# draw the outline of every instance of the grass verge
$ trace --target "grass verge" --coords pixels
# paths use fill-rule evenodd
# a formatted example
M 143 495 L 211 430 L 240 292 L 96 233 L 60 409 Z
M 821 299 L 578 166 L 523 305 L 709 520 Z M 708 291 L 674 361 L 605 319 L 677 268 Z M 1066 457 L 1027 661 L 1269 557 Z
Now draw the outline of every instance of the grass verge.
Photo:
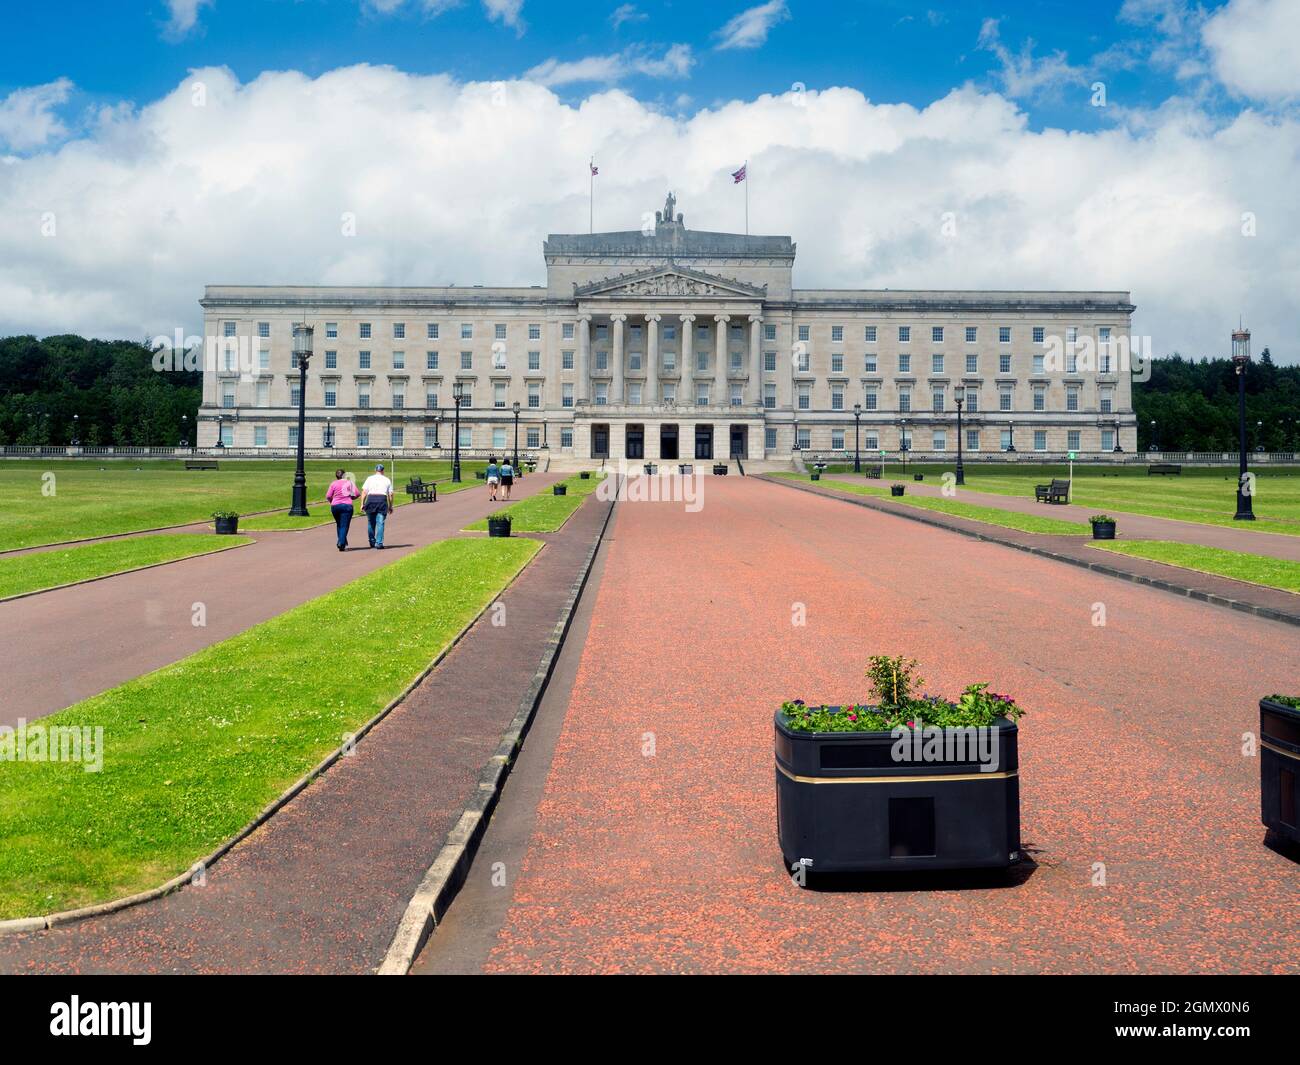
M 510 514 L 512 521 L 512 532 L 554 532 L 561 528 L 589 495 L 593 493 L 605 475 L 598 472 L 592 472 L 590 478 L 584 480 L 578 474 L 558 483 L 567 485 L 567 495 L 557 497 L 549 488 L 543 489 L 541 493 L 520 501 L 503 506 L 500 511 Z M 465 527 L 465 531 L 486 531 L 488 520 L 482 519 Z
M 534 541 L 462 539 L 439 542 L 205 650 L 43 719 L 39 725 L 103 727 L 103 771 L 91 772 L 73 762 L 0 760 L 0 918 L 36 915 L 125 896 L 161 884 L 238 832 L 269 803 L 395 697 L 518 572 L 541 546 Z
M 1285 560 L 1211 547 L 1164 541 L 1116 541 L 1112 542 L 1093 542 L 1089 546 L 1135 557 L 1295 593 L 1300 593 L 1300 562 Z
M 106 576 L 160 563 L 217 552 L 250 543 L 247 537 L 203 534 L 160 534 L 153 536 L 100 542 L 78 547 L 0 558 L 0 599 Z

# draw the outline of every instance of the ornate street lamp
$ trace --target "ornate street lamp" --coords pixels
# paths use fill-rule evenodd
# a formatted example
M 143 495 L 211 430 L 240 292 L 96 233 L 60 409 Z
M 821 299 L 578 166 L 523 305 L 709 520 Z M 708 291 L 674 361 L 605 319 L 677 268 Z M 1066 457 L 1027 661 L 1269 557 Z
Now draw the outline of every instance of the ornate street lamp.
M 79 446 L 80 442 L 79 437 L 79 414 L 73 414 L 72 419 L 70 441 L 70 446 L 75 447 Z
M 1005 450 L 1008 453 L 1015 453 L 1016 449 L 1014 443 L 1014 421 L 1008 421 L 1008 444 Z
M 182 428 L 181 437 L 179 443 L 180 448 L 188 448 L 188 415 L 182 414 Z
M 224 449 L 224 425 L 225 415 L 220 413 L 218 420 L 219 421 L 218 432 L 218 439 L 215 446 L 219 449 Z
M 334 446 L 334 435 L 332 427 L 332 419 L 327 416 L 323 438 L 323 446 L 327 449 L 332 449 Z
M 455 414 L 454 437 L 454 448 L 452 472 L 452 483 L 461 483 L 460 446 L 460 436 L 459 427 L 460 411 L 464 389 L 463 383 L 458 380 L 453 383 L 452 390 Z
M 293 327 L 293 348 L 300 374 L 298 412 L 298 427 L 296 465 L 292 494 L 292 502 L 289 516 L 309 516 L 306 505 L 305 450 L 305 412 L 306 374 L 312 354 L 314 328 L 301 322 Z
M 516 472 L 517 477 L 519 474 L 518 442 L 519 430 L 519 422 L 521 407 L 520 401 L 515 400 L 512 407 L 514 418 L 514 454 L 512 464 Z
M 860 403 L 855 403 L 853 409 L 855 420 L 855 450 L 854 473 L 861 473 L 860 450 L 860 420 L 862 413 L 862 407 Z
M 963 439 L 962 415 L 965 393 L 965 385 L 957 384 L 954 388 L 954 396 L 957 409 L 958 454 L 957 459 L 955 484 L 964 486 Z
M 1256 442 L 1254 450 L 1257 452 L 1263 452 L 1265 449 L 1263 444 L 1262 421 L 1257 421 L 1256 426 Z
M 1157 424 L 1153 418 L 1150 423 L 1150 431 L 1148 450 L 1154 452 L 1159 450 L 1157 445 L 1156 434 Z
M 910 448 L 910 442 L 907 435 L 907 419 L 900 419 L 900 450 L 903 468 L 903 476 L 906 477 L 907 467 L 907 455 Z
M 1255 517 L 1253 513 L 1251 494 L 1249 490 L 1246 421 L 1246 400 L 1245 377 L 1250 360 L 1250 331 L 1240 328 L 1232 334 L 1232 359 L 1238 382 L 1239 432 L 1239 478 L 1237 488 L 1237 507 L 1234 520 L 1254 521 Z

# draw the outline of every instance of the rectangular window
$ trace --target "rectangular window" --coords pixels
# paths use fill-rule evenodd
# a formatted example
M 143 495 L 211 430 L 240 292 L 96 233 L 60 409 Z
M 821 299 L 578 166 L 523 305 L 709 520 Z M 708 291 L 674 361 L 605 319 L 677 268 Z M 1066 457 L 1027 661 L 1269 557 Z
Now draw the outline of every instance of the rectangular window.
M 562 369 L 570 371 L 574 370 L 574 351 L 570 349 L 564 349 L 562 352 Z
M 640 405 L 642 402 L 642 382 L 628 382 L 626 387 L 627 389 L 627 403 L 633 405 Z
M 777 400 L 775 384 L 770 383 L 764 385 L 763 404 L 766 409 L 775 409 Z
M 460 335 L 461 339 L 473 339 L 473 323 L 460 323 Z
M 503 450 L 507 447 L 506 438 L 506 430 L 503 428 L 494 427 L 492 431 L 492 447 L 497 450 Z
M 338 339 L 338 326 L 336 322 L 327 322 L 325 325 L 325 335 L 327 339 Z
M 670 350 L 666 350 L 661 353 L 664 371 L 674 371 L 676 368 L 676 353 Z
M 763 339 L 766 341 L 776 341 L 776 325 L 772 323 L 765 323 L 763 326 Z
M 1012 443 L 1012 430 L 1003 428 L 1000 432 L 1000 450 L 1005 452 L 1009 449 Z
M 832 388 L 831 395 L 831 409 L 839 411 L 844 409 L 844 390 L 842 386 L 837 386 Z
M 562 339 L 571 340 L 575 338 L 575 323 L 570 322 L 562 323 Z
M 439 323 L 427 323 L 426 328 L 426 339 L 439 339 Z
M 358 426 L 356 430 L 356 443 L 358 447 L 368 447 L 370 440 L 370 431 L 368 426 Z
M 562 384 L 562 394 L 561 399 L 562 407 L 571 409 L 574 405 L 574 387 L 572 383 L 567 382 Z
M 1033 410 L 1041 412 L 1045 410 L 1045 389 L 1034 389 L 1033 396 Z
M 966 355 L 965 360 L 965 372 L 968 374 L 973 374 L 978 372 L 978 354 L 971 353 Z
M 1001 326 L 999 329 L 999 343 L 1011 343 L 1011 327 L 1005 326 Z
M 1103 429 L 1101 432 L 1101 447 L 1103 451 L 1112 451 L 1114 447 L 1114 431 L 1109 429 Z
M 393 369 L 405 369 L 405 360 L 404 351 L 394 351 L 392 354 L 392 365 Z
M 864 398 L 864 409 L 868 411 L 874 411 L 878 409 L 878 390 L 874 388 L 870 388 L 865 391 Z
M 1033 355 L 1033 374 L 1041 374 L 1045 372 L 1045 356 L 1039 352 Z
M 869 373 L 877 373 L 878 362 L 876 353 L 866 353 L 864 356 L 864 372 Z
M 394 339 L 405 339 L 405 324 L 400 322 L 394 322 L 392 325 Z
M 965 329 L 965 343 L 976 343 L 978 332 L 977 327 L 967 326 Z
M 944 327 L 940 326 L 932 326 L 932 343 L 942 343 L 944 339 Z
M 432 389 L 426 389 L 426 409 L 437 409 L 439 406 L 439 395 L 437 391 Z
M 507 328 L 505 323 L 495 323 L 494 328 L 494 338 L 497 340 L 505 340 L 507 337 Z
M 934 431 L 932 434 L 932 451 L 946 451 L 946 433 L 943 431 Z
M 265 447 L 267 444 L 267 427 L 263 425 L 254 427 L 254 445 L 258 447 Z
M 911 372 L 911 358 L 909 353 L 903 353 L 898 356 L 898 372 L 901 374 L 907 374 Z
M 562 427 L 560 435 L 561 447 L 565 449 L 571 449 L 573 446 L 573 432 L 571 427 Z
M 970 451 L 978 451 L 980 448 L 980 432 L 976 429 L 966 430 L 966 449 Z
M 601 371 L 608 369 L 609 362 L 608 355 L 608 351 L 600 350 L 595 353 L 594 368 Z
M 1079 390 L 1076 388 L 1067 389 L 1067 403 L 1066 410 L 1072 412 L 1077 412 L 1079 409 Z
M 671 405 L 675 403 L 676 397 L 676 384 L 673 382 L 664 382 L 662 385 L 662 398 L 665 405 Z
M 972 388 L 968 388 L 966 392 L 966 409 L 968 413 L 979 413 L 979 395 L 978 391 Z
M 832 343 L 843 343 L 843 325 L 833 325 L 831 328 L 831 339 Z
M 869 432 L 864 435 L 863 445 L 865 450 L 871 451 L 879 449 L 879 442 L 878 435 L 874 432 Z
M 291 425 L 288 429 L 288 447 L 297 447 L 299 435 L 298 432 L 298 427 L 295 425 Z
M 799 410 L 808 410 L 811 406 L 811 392 L 810 385 L 798 385 L 797 398 L 797 405 Z
M 1111 327 L 1098 327 L 1098 341 L 1099 345 L 1105 345 L 1110 343 L 1111 337 Z
M 526 430 L 526 446 L 529 450 L 540 448 L 541 435 L 540 430 L 536 427 L 528 427 Z
M 269 369 L 270 363 L 270 354 L 269 350 L 264 348 L 258 350 L 258 362 L 259 370 L 265 371 Z
M 773 350 L 764 351 L 764 372 L 775 372 L 776 368 L 776 352 Z
M 435 447 L 437 442 L 437 431 L 435 426 L 425 426 L 423 434 L 424 446 L 427 449 Z
M 541 392 L 541 387 L 539 382 L 529 382 L 527 396 L 527 404 L 529 408 L 534 409 L 540 408 Z
M 1066 342 L 1072 344 L 1077 342 L 1078 338 L 1078 331 L 1077 327 L 1068 327 L 1066 333 Z
M 805 349 L 798 352 L 798 370 L 801 374 L 810 372 L 810 353 Z
M 499 409 L 506 407 L 506 382 L 493 382 L 493 407 Z
M 1011 373 L 1011 355 L 1008 353 L 999 353 L 999 372 L 1004 374 Z
M 301 398 L 301 390 L 299 384 L 293 383 L 290 387 L 290 405 L 295 408 L 299 406 Z
M 742 370 L 743 352 L 739 350 L 732 350 L 730 353 L 729 365 L 731 370 L 737 371 Z M 639 368 L 638 365 L 632 368 Z
M 324 405 L 327 407 L 335 407 L 337 404 L 337 394 L 336 385 L 332 382 L 327 382 L 324 386 Z
M 471 351 L 461 351 L 460 356 L 460 368 L 467 371 L 473 369 L 473 359 Z
M 439 352 L 435 350 L 426 351 L 426 370 L 435 370 L 439 369 Z
M 932 368 L 931 372 L 934 374 L 942 374 L 944 371 L 944 356 L 941 354 L 932 354 Z
M 1047 434 L 1045 430 L 1034 430 L 1034 451 L 1047 451 Z
M 864 326 L 864 342 L 873 344 L 877 342 L 877 327 L 873 325 Z
M 831 438 L 831 449 L 838 451 L 844 450 L 844 446 L 845 434 L 843 429 L 832 429 Z
M 844 365 L 844 359 L 842 353 L 837 352 L 832 354 L 831 363 L 831 372 L 836 374 L 843 373 Z
M 367 409 L 370 407 L 370 385 L 367 383 L 363 383 L 358 386 L 358 408 Z
M 932 412 L 943 412 L 944 408 L 944 391 L 941 389 L 932 390 Z
M 701 350 L 696 352 L 696 367 L 697 371 L 706 371 L 708 368 L 708 355 L 706 351 Z
M 529 340 L 539 340 L 540 338 L 541 328 L 540 323 L 530 323 L 528 326 L 528 331 L 527 335 Z
M 1072 374 L 1077 373 L 1077 354 L 1072 350 L 1068 352 L 1066 359 L 1067 367 L 1066 366 L 1067 372 Z
M 527 366 L 530 371 L 536 371 L 540 370 L 540 351 L 535 350 L 527 352 Z
M 327 350 L 325 353 L 325 369 L 337 369 L 337 351 L 333 350 Z
M 459 439 L 460 447 L 465 448 L 471 448 L 473 445 L 473 434 L 471 426 L 461 426 L 459 433 Z
M 807 325 L 799 325 L 797 336 L 798 340 L 806 342 L 810 340 L 810 327 Z
M 404 428 L 399 426 L 390 427 L 390 447 L 400 448 L 404 446 Z
M 764 434 L 764 445 L 766 450 L 774 450 L 777 445 L 777 433 L 775 427 L 765 427 Z
M 805 427 L 799 427 L 796 432 L 796 448 L 800 450 L 809 450 L 811 447 L 811 432 L 809 428 Z
M 697 382 L 696 387 L 696 406 L 707 406 L 709 402 L 710 389 L 708 383 L 704 382 Z
M 256 384 L 256 405 L 259 407 L 269 407 L 270 382 L 261 381 Z
M 1112 413 L 1113 405 L 1112 393 L 1108 391 L 1104 391 L 1100 394 L 1099 401 L 1100 413 Z
M 675 341 L 677 337 L 677 329 L 676 325 L 664 323 L 662 327 L 662 339 L 666 341 Z
M 898 341 L 901 343 L 910 343 L 910 326 L 898 326 Z
M 299 368 L 299 360 L 297 352 L 291 352 L 290 361 L 290 368 L 295 370 Z
M 1041 326 L 1034 326 L 1032 332 L 1032 339 L 1034 343 L 1045 343 L 1045 328 Z
M 359 364 L 359 368 L 363 370 L 371 369 L 371 352 L 367 350 L 363 350 L 358 352 Z
M 359 323 L 359 339 L 371 339 L 372 335 L 371 330 L 371 323 L 366 322 L 362 323 Z
M 911 399 L 910 390 L 906 389 L 902 389 L 899 393 L 899 411 L 905 413 L 910 412 L 911 408 Z
M 259 322 L 257 326 L 257 334 L 259 338 L 270 338 L 270 322 Z
M 743 403 L 742 385 L 733 382 L 730 387 L 729 403 L 733 406 L 739 406 Z
M 1078 430 L 1069 430 L 1067 433 L 1067 450 L 1074 451 L 1080 450 L 1081 432 Z
M 232 338 L 237 336 L 237 323 L 234 321 L 225 321 L 223 324 L 223 337 Z
M 392 385 L 392 407 L 395 409 L 404 409 L 405 387 L 403 382 L 394 382 Z

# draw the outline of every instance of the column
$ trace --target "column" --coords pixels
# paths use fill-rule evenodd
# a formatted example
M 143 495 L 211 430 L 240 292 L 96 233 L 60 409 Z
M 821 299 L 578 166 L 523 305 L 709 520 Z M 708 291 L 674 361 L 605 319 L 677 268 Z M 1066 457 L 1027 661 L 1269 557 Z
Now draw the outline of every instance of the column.
M 727 377 L 728 359 L 727 355 L 729 315 L 721 314 L 713 316 L 716 324 L 715 349 L 716 354 L 715 373 L 715 381 L 713 401 L 715 405 L 725 406 L 729 404 L 729 392 L 727 386 Z
M 646 362 L 645 366 L 646 370 L 647 388 L 657 390 L 659 386 L 658 376 L 661 369 L 659 362 L 659 328 L 658 324 L 662 316 L 658 314 L 647 314 L 645 317 L 647 333 Z M 656 399 L 653 393 L 650 397 L 642 397 L 652 402 Z
M 693 390 L 694 358 L 693 348 L 694 340 L 694 323 L 696 316 L 692 314 L 681 314 L 680 318 L 682 323 L 682 336 L 681 355 L 682 387 L 692 394 L 686 397 L 679 394 L 678 399 L 679 404 L 688 402 L 693 404 L 694 400 Z
M 576 394 L 575 403 L 590 401 L 590 315 L 584 315 L 578 319 L 578 342 Z
M 624 351 L 624 324 L 627 318 L 627 314 L 612 314 L 613 332 L 612 378 L 610 391 L 609 404 L 620 405 L 624 403 L 623 380 L 625 362 Z
M 763 402 L 763 377 L 761 333 L 762 321 L 761 313 L 749 316 L 750 330 L 750 367 L 752 402 L 761 407 Z

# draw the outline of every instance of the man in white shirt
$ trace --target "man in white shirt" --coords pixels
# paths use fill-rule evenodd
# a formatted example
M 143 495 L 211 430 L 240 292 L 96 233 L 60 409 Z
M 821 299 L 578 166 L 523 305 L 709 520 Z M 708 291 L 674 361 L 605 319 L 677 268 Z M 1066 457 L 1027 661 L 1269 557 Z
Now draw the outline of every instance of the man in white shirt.
M 392 509 L 393 491 L 393 482 L 384 473 L 383 463 L 376 465 L 376 472 L 366 479 L 362 486 L 362 510 L 367 515 L 369 544 L 373 548 L 384 549 L 383 543 L 386 518 Z

